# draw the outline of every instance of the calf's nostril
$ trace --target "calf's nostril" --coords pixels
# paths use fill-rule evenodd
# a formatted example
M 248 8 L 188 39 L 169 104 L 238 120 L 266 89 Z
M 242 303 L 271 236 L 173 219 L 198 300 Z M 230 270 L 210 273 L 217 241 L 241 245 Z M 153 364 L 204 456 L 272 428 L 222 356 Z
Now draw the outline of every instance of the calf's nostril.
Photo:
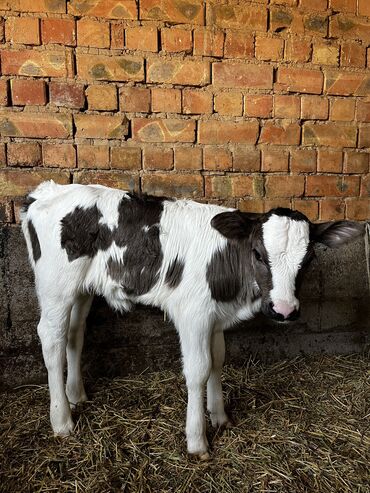
M 286 319 L 295 311 L 295 307 L 292 305 L 283 301 L 278 301 L 272 305 L 272 310 L 281 315 Z

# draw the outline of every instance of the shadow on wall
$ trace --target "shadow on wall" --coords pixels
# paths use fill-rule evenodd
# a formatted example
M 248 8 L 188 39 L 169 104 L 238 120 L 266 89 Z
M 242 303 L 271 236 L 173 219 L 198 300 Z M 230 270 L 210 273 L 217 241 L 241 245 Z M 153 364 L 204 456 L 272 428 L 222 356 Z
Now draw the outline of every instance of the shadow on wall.
M 275 324 L 260 316 L 231 330 L 226 333 L 227 362 L 239 365 L 245 363 L 251 353 L 266 361 L 320 352 L 338 353 L 361 352 L 369 341 L 370 308 L 369 303 L 370 292 L 367 279 L 364 241 L 360 240 L 337 251 L 320 247 L 316 249 L 317 256 L 306 275 L 300 298 L 302 315 L 299 321 L 287 325 Z M 89 316 L 83 359 L 84 372 L 94 377 L 122 375 L 141 372 L 148 368 L 154 370 L 180 366 L 180 354 L 177 336 L 172 324 L 164 319 L 162 312 L 156 309 L 138 306 L 131 313 L 122 315 L 112 312 L 103 299 L 96 298 Z M 0 388 L 32 382 L 45 382 L 46 376 L 36 329 L 39 315 L 33 282 L 33 275 L 29 265 L 24 241 L 19 226 L 8 226 L 0 228 Z

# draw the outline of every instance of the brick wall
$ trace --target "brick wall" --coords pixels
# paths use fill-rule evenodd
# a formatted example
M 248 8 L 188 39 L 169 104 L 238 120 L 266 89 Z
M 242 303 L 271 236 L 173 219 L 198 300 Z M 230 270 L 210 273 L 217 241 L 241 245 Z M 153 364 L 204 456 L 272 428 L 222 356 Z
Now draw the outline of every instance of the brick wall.
M 99 183 L 151 193 L 189 197 L 236 206 L 248 211 L 262 211 L 276 205 L 296 207 L 315 220 L 350 218 L 369 219 L 370 75 L 370 0 L 257 0 L 253 1 L 151 0 L 0 0 L 1 75 L 0 80 L 0 220 L 11 223 L 18 218 L 20 197 L 41 181 L 51 178 L 61 183 Z

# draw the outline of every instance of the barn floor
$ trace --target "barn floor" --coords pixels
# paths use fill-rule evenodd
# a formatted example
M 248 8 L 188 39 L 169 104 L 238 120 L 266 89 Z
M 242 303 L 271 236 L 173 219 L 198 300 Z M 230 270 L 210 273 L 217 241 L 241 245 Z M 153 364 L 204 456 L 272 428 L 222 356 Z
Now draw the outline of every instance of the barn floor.
M 224 432 L 208 430 L 212 459 L 208 462 L 200 462 L 187 456 L 185 449 L 184 428 L 186 397 L 184 381 L 177 373 L 171 371 L 144 374 L 134 377 L 92 382 L 87 386 L 91 400 L 76 412 L 77 429 L 74 436 L 64 439 L 53 439 L 48 421 L 48 394 L 46 386 L 26 386 L 0 396 L 0 492 L 7 492 L 165 492 L 215 492 L 219 493 L 256 492 L 329 492 L 369 493 L 370 489 L 370 361 L 368 354 L 337 357 L 300 358 L 271 365 L 250 361 L 244 369 L 224 368 L 224 385 L 227 401 L 235 427 Z

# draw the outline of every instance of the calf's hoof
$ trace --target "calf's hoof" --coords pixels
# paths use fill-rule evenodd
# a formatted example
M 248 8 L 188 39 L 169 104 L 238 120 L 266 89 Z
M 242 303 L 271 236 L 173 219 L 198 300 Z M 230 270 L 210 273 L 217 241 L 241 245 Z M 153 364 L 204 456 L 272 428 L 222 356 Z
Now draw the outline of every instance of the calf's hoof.
M 72 434 L 74 429 L 74 424 L 71 418 L 65 424 L 57 426 L 53 426 L 54 437 L 66 437 Z
M 233 426 L 231 421 L 227 415 L 226 413 L 218 414 L 214 413 L 210 413 L 210 417 L 211 423 L 214 428 L 219 428 L 228 429 L 232 427 Z

